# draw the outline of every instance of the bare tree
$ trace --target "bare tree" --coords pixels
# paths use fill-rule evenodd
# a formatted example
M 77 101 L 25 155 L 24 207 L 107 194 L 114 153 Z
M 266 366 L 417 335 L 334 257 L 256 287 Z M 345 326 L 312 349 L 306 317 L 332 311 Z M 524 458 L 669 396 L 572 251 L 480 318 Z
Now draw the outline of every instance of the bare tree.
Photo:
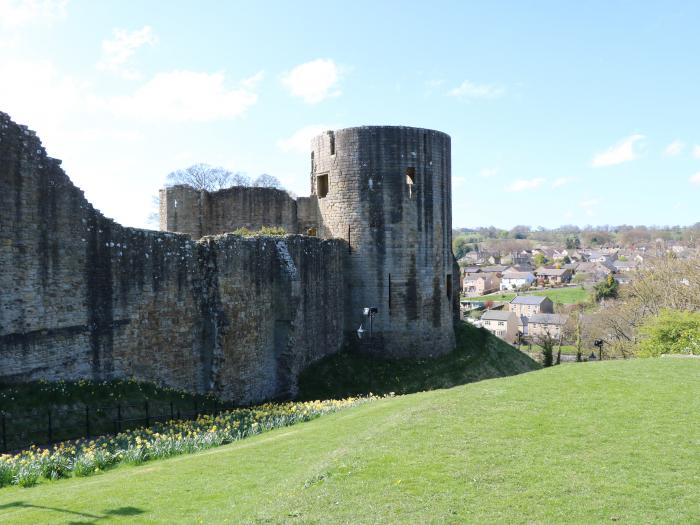
M 207 164 L 200 163 L 181 170 L 174 171 L 167 176 L 167 185 L 186 185 L 198 190 L 213 191 L 234 186 L 250 186 L 250 180 L 245 174 L 232 172 L 224 168 L 220 167 L 211 166 Z
M 252 185 L 255 187 L 272 188 L 283 190 L 283 186 L 277 178 L 277 177 L 267 174 L 260 174 L 254 181 Z

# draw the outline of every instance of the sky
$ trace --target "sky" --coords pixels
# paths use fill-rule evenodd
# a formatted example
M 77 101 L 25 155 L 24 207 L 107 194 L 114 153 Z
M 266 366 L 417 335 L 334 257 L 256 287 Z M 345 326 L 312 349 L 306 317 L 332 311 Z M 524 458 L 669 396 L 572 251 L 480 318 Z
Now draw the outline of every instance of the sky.
M 126 226 L 147 227 L 154 196 L 172 171 L 202 162 L 255 175 L 269 172 L 297 195 L 309 195 L 309 139 L 323 130 L 362 125 L 404 125 L 438 129 L 452 136 L 453 227 L 629 224 L 682 225 L 700 222 L 700 2 L 604 1 L 577 2 L 303 1 L 230 2 L 31 0 L 0 0 L 0 109 L 37 132 L 51 156 L 62 159 L 67 174 L 97 209 Z

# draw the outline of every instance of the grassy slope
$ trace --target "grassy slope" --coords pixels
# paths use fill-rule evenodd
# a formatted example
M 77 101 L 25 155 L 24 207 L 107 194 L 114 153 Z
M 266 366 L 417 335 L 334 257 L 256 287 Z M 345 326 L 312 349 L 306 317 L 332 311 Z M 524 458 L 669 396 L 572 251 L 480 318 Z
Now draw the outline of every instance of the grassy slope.
M 556 288 L 526 293 L 521 295 L 547 296 L 556 304 L 573 304 L 582 303 L 588 301 L 590 297 L 590 291 L 576 287 L 567 287 L 563 288 Z M 473 300 L 511 301 L 515 296 L 515 293 L 509 293 L 497 293 L 477 298 Z
M 371 392 L 382 394 L 393 392 L 399 394 L 444 388 L 486 379 L 513 375 L 538 369 L 539 365 L 513 347 L 486 331 L 463 322 L 456 327 L 457 349 L 450 354 L 432 359 L 414 359 L 386 360 L 349 352 L 333 355 L 312 366 L 303 373 L 300 379 L 300 398 L 305 399 L 319 399 L 338 398 Z
M 512 523 L 691 523 L 700 515 L 700 467 L 698 414 L 700 410 L 700 360 L 651 359 L 561 366 L 512 377 L 485 381 L 460 387 L 388 399 L 194 455 L 118 469 L 91 478 L 60 481 L 28 489 L 13 487 L 0 490 L 0 523 L 82 523 L 127 521 L 131 523 Z

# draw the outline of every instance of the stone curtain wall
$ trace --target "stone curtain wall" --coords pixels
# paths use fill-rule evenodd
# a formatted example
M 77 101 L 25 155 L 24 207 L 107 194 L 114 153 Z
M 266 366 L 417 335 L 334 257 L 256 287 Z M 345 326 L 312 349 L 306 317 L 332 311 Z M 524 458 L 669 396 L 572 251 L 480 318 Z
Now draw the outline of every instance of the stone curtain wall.
M 395 357 L 438 355 L 454 349 L 453 310 L 458 273 L 454 275 L 454 259 L 451 248 L 451 194 L 450 137 L 444 133 L 425 129 L 389 126 L 369 126 L 344 129 L 319 135 L 312 142 L 312 193 L 317 196 L 323 223 L 323 235 L 344 239 L 350 243 L 350 278 L 352 284 L 349 320 L 355 327 L 368 322 L 362 315 L 363 307 L 377 307 L 379 312 L 374 321 L 374 338 L 365 342 L 366 350 Z
M 213 392 L 240 404 L 293 395 L 298 372 L 311 362 L 342 347 L 345 325 L 345 270 L 348 249 L 343 241 L 294 236 L 246 239 L 232 235 L 190 240 L 188 236 L 122 227 L 92 207 L 64 173 L 58 160 L 48 158 L 35 133 L 12 122 L 6 114 L 0 113 L 0 381 L 136 378 L 197 392 Z
M 186 233 L 197 239 L 205 235 L 213 235 L 231 232 L 241 228 L 247 228 L 251 230 L 259 230 L 263 226 L 284 228 L 289 234 L 300 233 L 296 201 L 284 191 L 272 188 L 234 187 L 213 192 L 199 191 L 186 186 L 175 186 L 160 190 L 161 210 L 161 230 L 175 232 Z

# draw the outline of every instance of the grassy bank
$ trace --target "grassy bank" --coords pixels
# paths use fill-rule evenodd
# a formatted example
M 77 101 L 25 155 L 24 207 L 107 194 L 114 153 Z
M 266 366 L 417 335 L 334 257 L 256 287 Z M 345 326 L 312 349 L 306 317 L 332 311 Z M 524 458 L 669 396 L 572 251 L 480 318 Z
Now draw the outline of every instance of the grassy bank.
M 11 487 L 0 490 L 0 524 L 94 522 L 167 523 L 577 523 L 693 523 L 700 514 L 698 445 L 700 436 L 696 415 L 700 409 L 700 361 L 687 359 L 652 359 L 569 365 L 437 391 L 386 399 L 215 449 L 135 467 L 123 467 L 86 479 L 69 479 L 26 489 Z
M 457 349 L 448 355 L 432 359 L 411 359 L 387 360 L 351 352 L 346 352 L 330 356 L 307 369 L 300 378 L 300 399 L 320 399 L 339 398 L 370 393 L 385 394 L 392 392 L 399 394 L 445 388 L 490 378 L 513 375 L 538 369 L 539 365 L 513 347 L 484 330 L 462 322 L 456 326 Z

